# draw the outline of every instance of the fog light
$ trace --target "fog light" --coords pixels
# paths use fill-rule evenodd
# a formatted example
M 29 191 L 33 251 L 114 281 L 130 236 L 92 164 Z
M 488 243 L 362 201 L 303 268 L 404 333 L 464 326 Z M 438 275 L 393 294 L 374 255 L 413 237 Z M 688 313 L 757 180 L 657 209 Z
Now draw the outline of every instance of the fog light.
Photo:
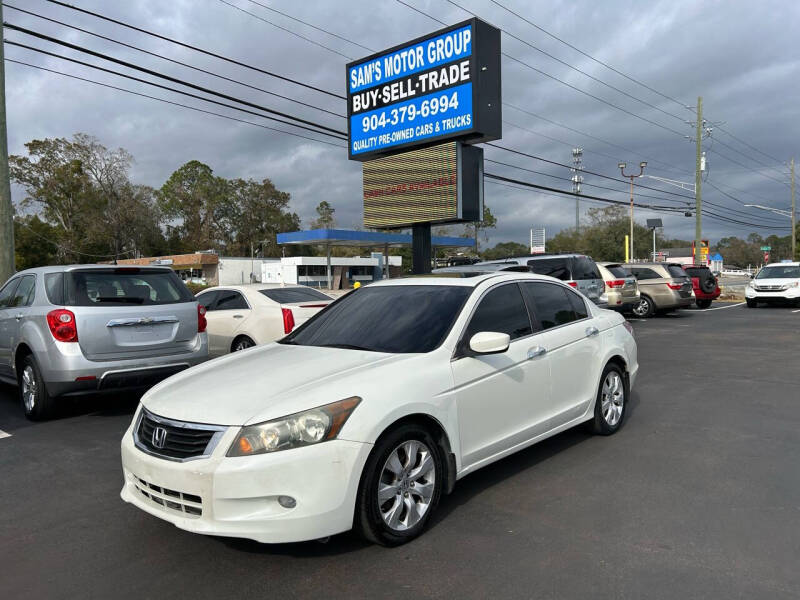
M 278 497 L 278 501 L 281 506 L 288 509 L 294 508 L 296 505 L 296 500 L 292 497 L 282 495 Z

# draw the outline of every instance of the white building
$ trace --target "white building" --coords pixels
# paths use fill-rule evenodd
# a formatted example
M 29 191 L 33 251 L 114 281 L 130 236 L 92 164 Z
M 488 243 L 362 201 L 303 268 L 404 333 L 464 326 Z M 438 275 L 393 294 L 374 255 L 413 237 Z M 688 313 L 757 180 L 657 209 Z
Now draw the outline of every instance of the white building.
M 284 257 L 278 260 L 264 261 L 261 265 L 261 283 L 275 283 L 298 284 L 321 288 L 328 288 L 327 271 L 328 257 L 319 257 L 300 256 L 296 257 Z M 367 283 L 381 278 L 383 267 L 383 254 L 375 253 L 370 258 L 356 257 L 330 257 L 332 284 L 334 289 L 351 287 L 356 281 Z M 402 256 L 388 256 L 389 271 L 399 271 L 402 266 Z
M 269 264 L 279 263 L 281 259 L 275 258 L 262 258 L 230 257 L 220 256 L 218 266 L 218 285 L 237 285 L 257 282 L 261 282 L 264 265 Z

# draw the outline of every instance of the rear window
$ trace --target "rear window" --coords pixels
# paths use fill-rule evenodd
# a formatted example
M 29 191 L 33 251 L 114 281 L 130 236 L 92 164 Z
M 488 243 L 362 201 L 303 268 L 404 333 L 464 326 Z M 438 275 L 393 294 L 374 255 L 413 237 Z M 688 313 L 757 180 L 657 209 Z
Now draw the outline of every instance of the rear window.
M 105 270 L 70 271 L 64 274 L 64 302 L 58 303 L 67 306 L 155 305 L 194 301 L 194 297 L 173 271 L 138 269 L 110 269 Z
M 320 292 L 312 288 L 273 288 L 259 290 L 259 292 L 268 298 L 280 304 L 314 301 L 330 301 L 331 298 Z
M 624 269 L 621 265 L 606 265 L 605 267 L 610 273 L 616 277 L 623 278 L 630 277 L 630 273 Z
M 539 259 L 528 260 L 528 266 L 531 272 L 542 275 L 547 275 L 565 281 L 572 280 L 572 275 L 570 269 L 568 258 Z
M 581 257 L 574 258 L 573 277 L 576 280 L 580 280 L 601 279 L 601 277 L 594 261 L 587 257 Z
M 668 265 L 667 268 L 671 276 L 675 278 L 680 277 L 686 277 L 688 276 L 682 267 L 675 265 Z

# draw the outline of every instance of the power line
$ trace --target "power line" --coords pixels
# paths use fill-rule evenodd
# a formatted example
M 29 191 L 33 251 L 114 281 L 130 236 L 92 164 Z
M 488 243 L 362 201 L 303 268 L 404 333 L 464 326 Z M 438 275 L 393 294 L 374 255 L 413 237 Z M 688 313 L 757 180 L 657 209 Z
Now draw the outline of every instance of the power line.
M 495 0 L 489 0 L 489 1 L 522 20 L 543 33 L 572 49 L 596 63 L 601 65 L 630 81 L 662 97 L 675 103 L 685 109 L 689 107 L 684 103 L 656 89 L 600 60 L 578 48 L 528 19 L 517 13 Z
M 276 115 L 346 137 L 348 132 L 339 130 L 304 119 L 254 103 L 244 100 L 201 86 L 119 59 L 59 39 L 8 23 L 4 23 L 4 27 L 44 40 L 132 69 L 209 94 L 232 101 L 272 114 Z
M 731 132 L 720 126 L 715 127 L 732 138 L 738 141 L 749 148 L 778 163 L 783 163 L 783 161 L 775 157 L 764 152 L 753 146 L 736 136 Z
M 760 165 L 764 168 L 769 169 L 776 171 L 782 175 L 787 175 L 782 171 L 773 165 L 769 165 L 749 155 L 726 143 L 718 138 L 714 138 L 715 142 L 735 152 L 740 155 L 753 161 Z
M 571 165 L 566 164 L 555 161 L 510 148 L 496 144 L 488 141 L 485 145 L 503 150 L 554 165 L 570 169 Z M 637 184 L 637 188 L 650 189 L 661 193 L 689 199 L 694 201 L 694 197 L 676 192 L 661 189 L 641 184 Z M 606 179 L 627 184 L 627 181 L 592 171 L 582 170 L 583 173 L 600 177 Z
M 750 172 L 754 173 L 760 176 L 773 181 L 781 184 L 788 187 L 787 183 L 770 176 L 750 167 L 730 157 L 716 149 L 712 148 L 708 148 L 708 152 L 713 153 L 723 158 L 724 158 L 730 162 L 739 166 Z
M 233 83 L 267 94 L 345 119 L 345 115 L 277 93 L 225 76 L 168 57 L 112 38 L 92 31 L 39 14 L 4 3 L 3 6 L 74 30 L 102 39 L 175 64 Z
M 334 146 L 338 148 L 345 148 L 348 146 L 311 137 L 294 132 L 272 127 L 231 116 L 199 108 L 120 87 L 52 69 L 37 65 L 9 58 L 5 58 L 6 61 L 74 79 L 100 86 L 168 104 L 184 108 L 198 112 L 223 118 L 233 121 L 253 126 L 328 145 Z
M 308 22 L 292 16 L 254 0 L 247 0 L 250 2 L 266 10 L 276 13 L 294 21 L 312 28 L 359 47 L 370 52 L 374 52 L 375 51 L 353 40 L 314 25 Z
M 219 2 L 257 19 L 270 25 L 317 46 L 347 59 L 351 60 L 354 58 L 322 44 L 284 27 L 277 24 L 225 0 L 219 0 Z
M 101 14 L 68 4 L 59 0 L 44 0 L 47 2 L 85 14 L 144 34 L 212 57 L 229 63 L 312 90 L 346 101 L 346 96 L 339 94 L 260 68 L 189 44 L 130 24 Z
M 510 37 L 520 42 L 553 60 L 583 75 L 588 78 L 617 92 L 627 97 L 645 105 L 677 120 L 684 122 L 683 117 L 673 114 L 653 104 L 641 99 L 578 68 L 510 32 L 506 29 L 501 30 Z M 453 0 L 446 0 L 446 1 L 472 16 L 480 18 L 477 14 L 470 10 L 465 8 Z
M 253 111 L 207 98 L 178 89 L 152 82 L 130 75 L 81 61 L 73 58 L 60 55 L 31 46 L 17 42 L 5 40 L 6 44 L 12 45 L 71 62 L 94 69 L 166 90 L 235 110 L 288 125 L 294 127 L 341 140 L 346 139 L 339 136 L 284 120 L 257 113 Z

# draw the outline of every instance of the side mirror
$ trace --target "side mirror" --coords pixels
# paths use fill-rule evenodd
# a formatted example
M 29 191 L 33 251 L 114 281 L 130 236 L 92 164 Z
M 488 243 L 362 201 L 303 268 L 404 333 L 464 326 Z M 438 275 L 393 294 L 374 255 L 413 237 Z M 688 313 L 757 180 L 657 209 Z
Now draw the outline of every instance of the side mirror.
M 510 336 L 505 333 L 487 331 L 474 334 L 469 341 L 470 350 L 477 354 L 492 354 L 505 352 L 508 348 L 510 343 Z

